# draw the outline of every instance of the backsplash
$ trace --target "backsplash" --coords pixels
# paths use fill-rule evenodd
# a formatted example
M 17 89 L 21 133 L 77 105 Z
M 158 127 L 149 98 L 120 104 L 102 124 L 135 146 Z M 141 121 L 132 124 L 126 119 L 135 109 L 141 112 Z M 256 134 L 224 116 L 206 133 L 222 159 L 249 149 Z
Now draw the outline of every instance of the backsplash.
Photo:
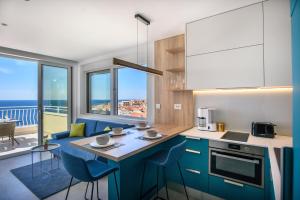
M 195 113 L 197 113 L 197 108 L 204 107 L 211 107 L 216 109 L 215 116 L 215 121 L 219 122 L 220 121 L 225 122 L 227 130 L 251 131 L 251 121 L 267 122 L 271 122 L 277 125 L 275 128 L 276 133 L 280 135 L 292 135 L 292 90 L 282 90 L 264 89 L 263 91 L 257 90 L 245 90 L 240 92 L 238 91 L 225 91 L 217 92 L 219 91 L 205 92 L 194 92 L 195 98 Z M 197 120 L 195 116 L 195 124 Z

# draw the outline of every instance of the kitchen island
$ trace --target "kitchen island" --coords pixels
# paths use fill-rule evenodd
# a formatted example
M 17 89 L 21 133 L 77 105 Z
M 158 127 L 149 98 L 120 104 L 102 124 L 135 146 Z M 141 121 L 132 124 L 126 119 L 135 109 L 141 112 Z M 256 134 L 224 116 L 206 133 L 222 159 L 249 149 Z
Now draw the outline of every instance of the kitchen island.
M 121 200 L 132 200 L 139 199 L 142 173 L 145 159 L 149 156 L 156 152 L 174 145 L 180 141 L 180 137 L 175 137 L 184 131 L 185 131 L 191 128 L 172 125 L 154 125 L 155 129 L 164 136 L 162 138 L 154 140 L 143 140 L 138 137 L 143 135 L 145 131 L 140 131 L 133 129 L 129 129 L 131 133 L 123 136 L 116 136 L 112 138 L 115 142 L 120 144 L 121 146 L 107 151 L 90 147 L 89 143 L 95 141 L 95 137 L 86 138 L 72 142 L 70 143 L 78 148 L 91 152 L 98 156 L 108 159 L 108 163 L 119 168 L 116 174 L 119 190 Z M 145 176 L 143 189 L 144 193 L 149 193 L 149 197 L 152 195 L 156 186 L 156 168 L 147 165 Z M 108 182 L 109 186 L 109 200 L 117 199 L 113 176 L 109 176 Z M 160 185 L 162 185 L 162 181 L 160 180 Z

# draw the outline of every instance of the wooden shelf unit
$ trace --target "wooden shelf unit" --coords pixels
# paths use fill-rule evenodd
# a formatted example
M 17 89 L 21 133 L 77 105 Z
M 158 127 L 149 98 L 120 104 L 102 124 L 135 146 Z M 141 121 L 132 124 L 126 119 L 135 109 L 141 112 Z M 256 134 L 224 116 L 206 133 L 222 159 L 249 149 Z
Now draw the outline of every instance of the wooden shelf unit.
M 160 104 L 160 109 L 155 109 L 155 124 L 174 124 L 179 126 L 183 126 L 194 127 L 194 102 L 193 91 L 185 89 L 185 42 L 184 35 L 176 36 L 157 41 L 155 41 L 155 67 L 159 70 L 164 71 L 164 75 L 160 77 L 156 76 L 155 79 L 155 104 Z M 181 104 L 181 110 L 174 110 L 174 104 Z
M 170 91 L 175 92 L 182 92 L 187 91 L 191 91 L 193 90 L 180 89 L 170 89 Z
M 180 46 L 178 47 L 177 47 L 166 49 L 167 52 L 174 54 L 180 53 L 184 53 L 185 49 L 185 47 Z
M 183 67 L 176 67 L 168 69 L 166 71 L 175 73 L 180 72 L 185 72 L 185 68 Z

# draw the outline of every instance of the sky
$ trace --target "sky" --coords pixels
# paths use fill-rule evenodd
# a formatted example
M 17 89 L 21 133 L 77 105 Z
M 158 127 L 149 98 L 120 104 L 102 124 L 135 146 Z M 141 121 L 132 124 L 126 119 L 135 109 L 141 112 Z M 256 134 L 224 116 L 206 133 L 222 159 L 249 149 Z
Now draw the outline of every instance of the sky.
M 146 99 L 147 91 L 147 77 L 146 73 L 136 70 L 128 68 L 122 68 L 118 70 L 118 96 L 119 100 L 138 99 Z M 96 73 L 91 76 L 91 95 L 92 99 L 101 100 L 106 100 L 110 99 L 110 82 L 111 78 L 109 73 L 102 74 Z
M 33 61 L 23 60 L 0 56 L 0 100 L 37 100 L 38 70 L 38 63 Z M 147 77 L 146 73 L 136 70 L 128 68 L 123 68 L 118 71 L 119 80 L 118 85 L 119 90 L 118 95 L 120 100 L 125 99 L 146 99 L 147 85 Z M 44 99 L 64 100 L 67 96 L 67 70 L 63 68 L 54 68 L 45 66 L 44 71 Z M 92 99 L 110 99 L 110 94 L 109 90 L 110 78 L 109 74 L 96 77 L 93 83 L 96 87 L 92 87 Z
M 118 70 L 118 96 L 120 100 L 125 99 L 146 99 L 147 93 L 147 74 L 144 72 L 129 68 L 123 68 Z
M 6 57 L 0 57 L 0 100 L 37 100 L 37 84 L 38 66 L 37 62 L 14 59 Z
M 6 57 L 0 57 L 0 100 L 37 100 L 38 88 L 38 63 L 34 61 L 24 60 Z M 43 76 L 44 78 L 44 86 L 43 94 L 45 100 L 67 100 L 67 69 L 47 66 L 44 66 Z

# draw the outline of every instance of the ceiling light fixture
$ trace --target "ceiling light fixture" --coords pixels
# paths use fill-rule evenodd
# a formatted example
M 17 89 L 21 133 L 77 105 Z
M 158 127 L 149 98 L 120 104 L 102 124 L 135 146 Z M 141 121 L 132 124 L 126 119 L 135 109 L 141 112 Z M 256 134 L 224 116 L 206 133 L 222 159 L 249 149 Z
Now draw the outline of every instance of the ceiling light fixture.
M 115 58 L 113 58 L 113 64 L 116 65 L 124 66 L 130 68 L 131 68 L 149 73 L 157 75 L 163 75 L 163 71 L 162 71 L 152 68 L 149 67 L 148 58 L 148 26 L 150 25 L 150 21 L 140 14 L 137 14 L 134 16 L 137 21 L 137 63 L 134 63 L 126 61 L 121 59 Z M 147 65 L 146 67 L 139 64 L 138 65 L 139 57 L 139 46 L 138 39 L 139 33 L 138 35 L 139 30 L 138 29 L 138 23 L 139 21 L 146 25 L 147 27 L 147 52 L 146 50 L 147 56 L 146 54 L 147 61 Z

